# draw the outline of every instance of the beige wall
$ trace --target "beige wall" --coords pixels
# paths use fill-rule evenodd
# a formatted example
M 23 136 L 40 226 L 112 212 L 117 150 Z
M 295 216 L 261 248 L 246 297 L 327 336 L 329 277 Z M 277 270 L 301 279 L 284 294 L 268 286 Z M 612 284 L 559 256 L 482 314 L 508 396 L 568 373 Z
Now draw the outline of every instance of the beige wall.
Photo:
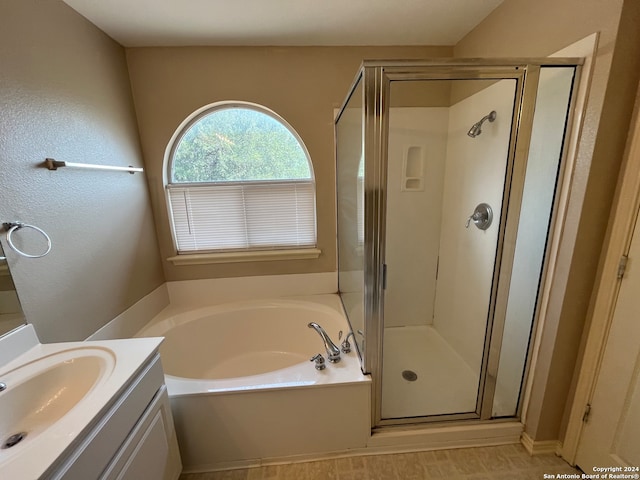
M 123 48 L 60 1 L 0 0 L 0 156 L 2 167 L 0 179 L 0 221 L 19 220 L 42 227 L 51 237 L 53 248 L 48 256 L 36 260 L 22 258 L 5 248 L 27 318 L 44 342 L 84 339 L 161 284 L 163 279 L 144 175 L 64 169 L 53 173 L 37 166 L 46 156 L 73 162 L 142 166 L 142 162 Z
M 547 324 L 543 335 L 538 366 L 534 375 L 531 402 L 526 422 L 526 432 L 536 440 L 550 440 L 561 438 L 563 434 L 560 427 L 575 365 L 581 334 L 584 324 L 621 159 L 640 68 L 640 32 L 637 26 L 640 21 L 640 2 L 616 0 L 542 0 L 534 2 L 527 0 L 507 0 L 460 42 L 453 51 L 456 57 L 546 56 L 595 32 L 600 35 L 578 154 L 579 167 L 590 166 L 590 173 L 584 178 L 575 178 L 576 185 L 584 189 L 584 203 L 576 210 L 570 205 L 570 222 L 575 223 L 577 241 L 573 251 L 561 252 L 568 258 L 572 258 L 565 271 L 558 272 L 559 276 L 566 279 L 566 295 L 549 306 Z
M 336 271 L 335 170 L 333 123 L 334 110 L 342 104 L 362 60 L 376 58 L 419 58 L 451 55 L 452 49 L 447 47 L 187 47 L 183 48 L 127 48 L 127 56 L 143 151 L 163 260 L 175 254 L 170 233 L 164 198 L 162 175 L 165 150 L 172 135 L 183 120 L 200 107 L 220 100 L 241 100 L 262 104 L 278 113 L 293 126 L 306 144 L 313 162 L 317 188 L 318 247 L 324 252 L 318 259 L 191 266 L 175 266 L 164 260 L 165 275 L 168 281 L 185 279 Z

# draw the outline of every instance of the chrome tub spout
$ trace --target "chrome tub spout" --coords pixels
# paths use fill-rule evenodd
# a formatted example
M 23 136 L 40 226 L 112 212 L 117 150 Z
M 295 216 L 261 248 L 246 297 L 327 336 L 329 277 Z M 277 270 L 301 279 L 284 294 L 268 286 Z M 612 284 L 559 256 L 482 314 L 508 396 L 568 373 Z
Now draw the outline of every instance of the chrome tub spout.
M 340 361 L 340 349 L 335 345 L 322 327 L 318 324 L 314 322 L 310 322 L 308 325 L 309 328 L 313 328 L 321 337 L 323 341 L 326 350 L 327 356 L 329 362 L 336 363 Z

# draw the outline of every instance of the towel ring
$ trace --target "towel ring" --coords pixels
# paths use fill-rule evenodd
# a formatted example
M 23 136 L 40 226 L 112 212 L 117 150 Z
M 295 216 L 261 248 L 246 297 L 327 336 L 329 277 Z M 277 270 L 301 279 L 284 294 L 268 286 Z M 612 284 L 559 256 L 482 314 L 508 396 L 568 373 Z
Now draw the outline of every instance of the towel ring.
M 5 222 L 3 225 L 7 231 L 6 238 L 8 244 L 15 252 L 24 257 L 29 258 L 39 258 L 43 257 L 49 253 L 52 247 L 51 239 L 50 238 L 45 231 L 33 225 L 22 223 L 24 222 Z M 47 248 L 45 252 L 40 254 L 28 254 L 17 248 L 14 244 L 11 237 L 13 233 L 22 228 L 30 228 L 35 230 L 44 236 L 47 242 Z

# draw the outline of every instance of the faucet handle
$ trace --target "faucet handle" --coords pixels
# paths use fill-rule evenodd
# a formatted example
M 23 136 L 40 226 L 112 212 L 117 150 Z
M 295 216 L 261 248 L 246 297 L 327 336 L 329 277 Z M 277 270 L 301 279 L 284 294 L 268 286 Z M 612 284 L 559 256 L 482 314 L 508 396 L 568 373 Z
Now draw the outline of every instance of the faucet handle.
M 345 339 L 341 344 L 341 349 L 343 353 L 347 354 L 351 352 L 351 345 L 349 341 L 349 337 L 352 336 L 355 338 L 354 332 L 350 332 L 345 338 Z
M 325 360 L 322 355 L 322 354 L 318 353 L 310 359 L 311 362 L 315 362 L 315 368 L 318 370 L 324 370 L 326 367 Z

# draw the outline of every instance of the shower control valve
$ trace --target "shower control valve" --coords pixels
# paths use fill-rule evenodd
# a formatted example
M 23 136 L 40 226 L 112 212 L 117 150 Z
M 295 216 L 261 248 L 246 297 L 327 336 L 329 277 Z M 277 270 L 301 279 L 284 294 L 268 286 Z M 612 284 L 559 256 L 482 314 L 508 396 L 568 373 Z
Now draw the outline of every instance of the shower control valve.
M 324 370 L 326 367 L 325 360 L 321 353 L 320 355 L 320 352 L 310 359 L 311 362 L 315 362 L 315 368 L 318 370 Z
M 472 221 L 478 229 L 483 230 L 487 230 L 490 226 L 493 220 L 493 213 L 491 207 L 485 203 L 481 203 L 477 205 L 472 215 L 468 218 L 466 223 L 465 228 L 469 228 Z

